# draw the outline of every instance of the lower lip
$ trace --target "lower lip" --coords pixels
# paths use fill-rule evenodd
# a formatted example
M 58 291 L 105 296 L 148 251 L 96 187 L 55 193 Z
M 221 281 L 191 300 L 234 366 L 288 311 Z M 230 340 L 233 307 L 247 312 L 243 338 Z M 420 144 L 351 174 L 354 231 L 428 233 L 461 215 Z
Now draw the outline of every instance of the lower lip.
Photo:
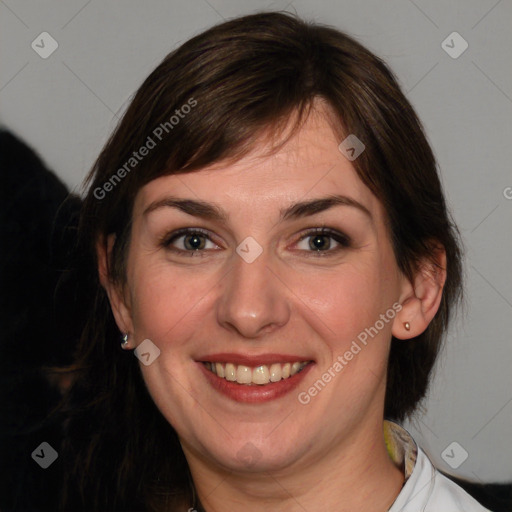
M 314 363 L 310 363 L 304 367 L 301 371 L 290 377 L 277 382 L 264 385 L 249 385 L 239 384 L 235 382 L 229 381 L 224 378 L 219 377 L 211 371 L 207 369 L 203 363 L 198 362 L 199 366 L 210 383 L 217 391 L 237 402 L 258 403 L 274 400 L 283 396 L 295 389 L 314 365 Z

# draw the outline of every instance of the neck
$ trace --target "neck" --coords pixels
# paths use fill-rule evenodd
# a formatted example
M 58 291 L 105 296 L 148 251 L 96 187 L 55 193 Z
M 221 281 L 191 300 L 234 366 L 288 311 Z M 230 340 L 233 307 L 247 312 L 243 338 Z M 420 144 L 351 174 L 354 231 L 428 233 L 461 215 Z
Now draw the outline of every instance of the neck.
M 243 504 L 244 512 L 260 512 L 263 507 L 278 512 L 295 512 L 332 510 L 356 512 L 379 511 L 385 512 L 391 507 L 404 482 L 404 474 L 392 462 L 386 450 L 381 422 L 377 422 L 367 429 L 357 432 L 349 439 L 337 440 L 311 463 L 301 466 L 299 462 L 279 471 L 252 473 L 240 473 L 227 471 L 187 456 L 198 497 L 205 512 L 223 512 L 235 509 Z

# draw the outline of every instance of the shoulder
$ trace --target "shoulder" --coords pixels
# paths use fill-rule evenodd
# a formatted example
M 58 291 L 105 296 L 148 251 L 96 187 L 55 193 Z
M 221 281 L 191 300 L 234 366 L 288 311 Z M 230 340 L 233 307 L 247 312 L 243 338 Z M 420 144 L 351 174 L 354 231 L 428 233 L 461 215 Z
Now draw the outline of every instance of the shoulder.
M 481 505 L 462 488 L 440 473 L 433 465 L 425 453 L 418 446 L 416 462 L 412 473 L 394 503 L 388 512 L 491 512 Z

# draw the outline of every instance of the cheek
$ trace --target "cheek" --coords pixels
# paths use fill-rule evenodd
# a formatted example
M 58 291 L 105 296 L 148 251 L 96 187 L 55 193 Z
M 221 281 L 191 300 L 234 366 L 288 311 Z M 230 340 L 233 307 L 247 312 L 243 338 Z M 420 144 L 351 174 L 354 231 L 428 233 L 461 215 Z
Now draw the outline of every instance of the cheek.
M 386 283 L 377 265 L 361 264 L 351 266 L 342 266 L 335 271 L 325 275 L 316 274 L 315 278 L 303 284 L 302 293 L 308 305 L 325 324 L 329 328 L 330 336 L 338 340 L 348 341 L 357 335 L 364 328 L 374 324 L 380 313 L 384 313 L 391 305 L 393 295 L 388 291 L 392 288 Z
M 194 337 L 199 337 L 198 330 L 204 322 L 204 313 L 201 308 L 201 298 L 206 298 L 213 285 L 213 278 L 203 274 L 182 270 L 165 262 L 152 262 L 149 257 L 142 261 L 134 261 L 132 277 L 132 315 L 137 343 L 147 338 L 160 348 L 160 356 L 149 366 L 141 366 L 142 375 L 148 390 L 158 408 L 172 426 L 191 429 L 189 411 L 194 410 L 197 396 L 190 378 L 190 372 L 195 364 L 191 361 L 189 348 L 194 342 Z
M 132 313 L 135 329 L 142 336 L 152 339 L 164 341 L 172 334 L 173 338 L 182 339 L 175 334 L 184 328 L 189 317 L 193 317 L 195 309 L 211 287 L 211 278 L 198 272 L 184 271 L 165 262 L 153 262 L 148 258 L 143 261 L 135 261 L 132 277 Z
M 327 349 L 326 358 L 321 361 L 319 373 L 330 372 L 325 378 L 334 383 L 325 394 L 325 403 L 339 404 L 340 410 L 364 409 L 368 401 L 379 392 L 386 374 L 387 360 L 391 335 L 391 329 L 395 311 L 392 307 L 396 299 L 394 294 L 395 282 L 388 277 L 393 274 L 392 268 L 382 264 L 377 257 L 372 261 L 360 262 L 356 265 L 340 267 L 337 272 L 323 278 L 313 279 L 308 292 L 311 299 L 309 307 L 314 310 L 318 318 L 315 330 L 322 333 L 323 340 Z

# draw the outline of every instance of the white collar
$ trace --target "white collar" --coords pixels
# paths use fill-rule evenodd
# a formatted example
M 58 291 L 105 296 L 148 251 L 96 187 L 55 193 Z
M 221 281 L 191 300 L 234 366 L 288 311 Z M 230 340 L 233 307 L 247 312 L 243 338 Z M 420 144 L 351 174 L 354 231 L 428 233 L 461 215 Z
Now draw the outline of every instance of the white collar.
M 385 421 L 384 434 L 388 446 L 391 438 L 393 445 L 390 455 L 393 460 L 404 470 L 405 482 L 399 494 L 388 512 L 491 512 L 482 506 L 463 489 L 438 471 L 420 447 L 416 444 L 411 435 L 404 428 L 393 422 Z

